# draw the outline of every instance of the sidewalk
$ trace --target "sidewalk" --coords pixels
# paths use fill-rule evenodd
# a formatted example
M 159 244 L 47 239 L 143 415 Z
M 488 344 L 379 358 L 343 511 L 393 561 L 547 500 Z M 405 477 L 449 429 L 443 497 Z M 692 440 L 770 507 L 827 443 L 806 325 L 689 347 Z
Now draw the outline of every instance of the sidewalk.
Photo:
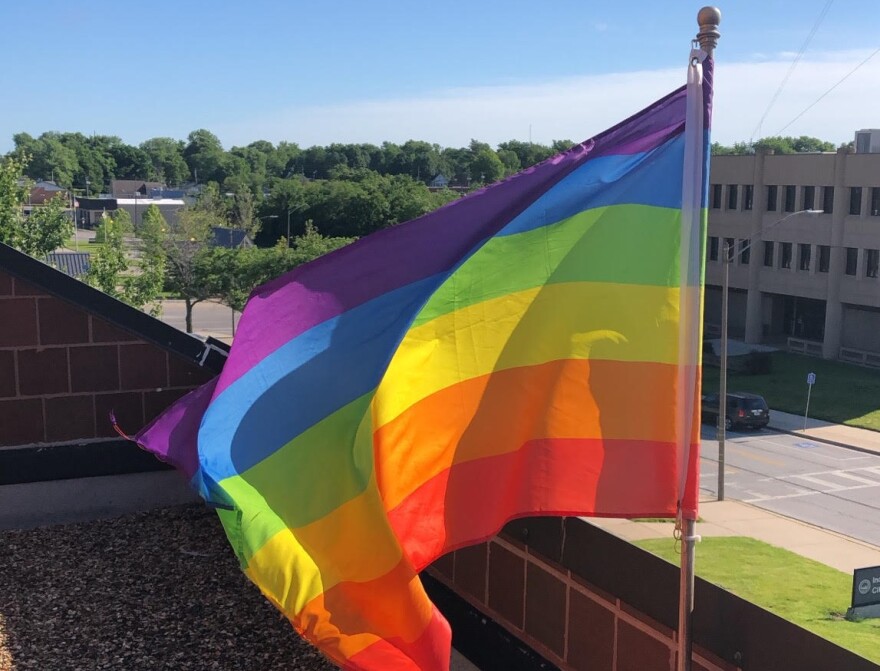
M 802 416 L 771 409 L 770 423 L 769 428 L 779 431 L 840 446 L 873 453 L 880 454 L 880 432 L 846 426 L 808 418 L 806 431 L 804 428 L 804 420 Z
M 789 550 L 850 574 L 856 568 L 880 565 L 880 548 L 833 532 L 744 503 L 732 500 L 718 501 L 705 495 L 700 502 L 700 520 L 697 524 L 696 533 L 704 537 L 717 536 L 746 536 Z M 862 451 L 880 454 L 880 433 L 808 418 L 806 431 L 804 429 L 804 417 L 771 409 L 771 420 L 769 428 L 814 440 Z M 629 541 L 657 538 L 672 538 L 673 524 L 660 522 L 640 522 L 618 519 L 591 519 L 590 522 Z
M 743 503 L 731 500 L 719 501 L 712 499 L 702 499 L 700 506 L 700 520 L 696 526 L 696 533 L 702 537 L 721 536 L 743 536 L 753 538 L 790 551 L 850 574 L 856 568 L 880 565 L 880 548 L 789 518 Z M 673 522 L 640 522 L 622 519 L 602 518 L 590 518 L 586 520 L 628 541 L 636 541 L 657 538 L 668 538 L 672 543 Z

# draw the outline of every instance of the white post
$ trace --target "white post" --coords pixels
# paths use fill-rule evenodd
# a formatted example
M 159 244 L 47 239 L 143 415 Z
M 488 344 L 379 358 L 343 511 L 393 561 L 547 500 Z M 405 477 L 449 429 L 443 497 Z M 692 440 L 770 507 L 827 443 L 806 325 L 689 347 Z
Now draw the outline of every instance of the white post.
M 717 28 L 722 15 L 716 7 L 703 7 L 698 14 L 699 32 L 696 37 L 701 49 L 692 51 L 688 71 L 682 199 L 680 266 L 679 352 L 677 390 L 677 431 L 679 456 L 679 514 L 678 523 L 681 545 L 677 671 L 690 671 L 692 654 L 692 627 L 695 544 L 697 540 L 693 511 L 683 512 L 683 502 L 688 483 L 688 476 L 698 477 L 698 473 L 690 473 L 691 434 L 695 413 L 695 400 L 699 355 L 701 267 L 700 256 L 702 241 L 702 207 L 705 152 L 702 62 L 707 56 L 711 57 L 719 36 Z
M 727 392 L 728 340 L 728 318 L 729 270 L 731 262 L 730 256 L 732 251 L 726 240 L 723 247 L 723 266 L 721 330 L 720 374 L 719 391 L 719 408 L 717 420 L 718 466 L 717 501 L 723 501 L 725 497 L 724 487 L 725 479 L 725 459 L 727 420 L 727 404 L 726 400 Z

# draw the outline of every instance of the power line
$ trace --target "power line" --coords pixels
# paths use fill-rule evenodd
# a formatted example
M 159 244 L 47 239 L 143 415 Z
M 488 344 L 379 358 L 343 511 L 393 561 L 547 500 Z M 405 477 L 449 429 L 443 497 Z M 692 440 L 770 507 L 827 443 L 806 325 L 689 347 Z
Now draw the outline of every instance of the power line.
M 812 28 L 800 48 L 795 58 L 792 62 L 785 76 L 770 101 L 752 134 L 749 143 L 751 144 L 754 137 L 760 133 L 764 121 L 774 105 L 812 40 L 834 1 L 835 0 L 827 0 Z
M 807 112 L 847 79 L 880 52 L 880 48 L 878 48 L 856 66 L 848 73 L 830 88 L 822 94 L 812 103 L 787 124 L 779 130 L 777 134 L 781 134 L 785 130 L 793 124 Z

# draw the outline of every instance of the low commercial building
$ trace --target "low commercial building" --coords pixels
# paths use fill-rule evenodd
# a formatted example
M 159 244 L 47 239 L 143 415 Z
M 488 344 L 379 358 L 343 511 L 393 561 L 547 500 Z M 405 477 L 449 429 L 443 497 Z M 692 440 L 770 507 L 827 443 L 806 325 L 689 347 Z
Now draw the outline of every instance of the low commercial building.
M 865 132 L 857 133 L 856 152 L 842 148 L 835 153 L 727 155 L 712 156 L 707 250 L 705 321 L 709 333 L 720 325 L 724 251 L 727 244 L 732 251 L 729 272 L 729 333 L 750 343 L 780 344 L 796 351 L 880 366 L 880 155 L 880 131 L 868 131 L 868 139 L 859 139 Z M 879 142 L 870 144 L 874 133 Z

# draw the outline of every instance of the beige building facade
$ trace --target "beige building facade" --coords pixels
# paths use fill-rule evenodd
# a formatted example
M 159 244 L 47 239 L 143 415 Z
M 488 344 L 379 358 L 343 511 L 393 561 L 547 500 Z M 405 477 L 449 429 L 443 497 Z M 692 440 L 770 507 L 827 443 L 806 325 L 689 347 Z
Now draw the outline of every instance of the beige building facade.
M 707 254 L 705 322 L 709 331 L 720 324 L 724 245 L 734 250 L 729 270 L 729 333 L 750 343 L 775 344 L 824 357 L 880 366 L 880 158 L 880 153 L 853 153 L 843 149 L 835 153 L 777 155 L 764 153 L 744 156 L 718 155 L 711 158 Z M 819 214 L 803 210 L 822 210 Z

